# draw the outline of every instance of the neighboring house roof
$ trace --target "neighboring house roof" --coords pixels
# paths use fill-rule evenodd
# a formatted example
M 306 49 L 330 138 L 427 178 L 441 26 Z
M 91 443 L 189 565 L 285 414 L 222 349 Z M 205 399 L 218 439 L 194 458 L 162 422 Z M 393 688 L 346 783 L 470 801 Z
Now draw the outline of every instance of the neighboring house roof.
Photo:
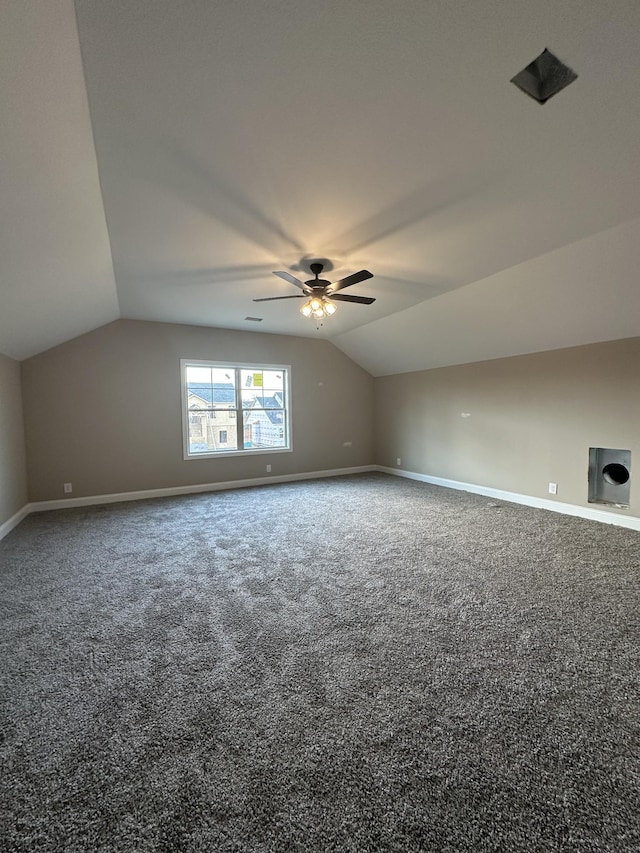
M 278 411 L 266 410 L 266 414 L 269 419 L 273 424 L 282 425 L 284 421 L 283 415 L 283 411 Z
M 194 383 L 188 383 L 187 386 L 189 392 L 199 397 L 208 404 L 217 403 L 226 403 L 231 405 L 235 405 L 235 386 L 231 383 Z
M 282 400 L 277 394 L 275 395 L 256 399 L 253 404 L 253 408 L 257 409 L 255 415 L 264 414 L 270 420 L 272 424 L 281 425 L 284 423 L 283 411 L 278 408 L 282 406 Z

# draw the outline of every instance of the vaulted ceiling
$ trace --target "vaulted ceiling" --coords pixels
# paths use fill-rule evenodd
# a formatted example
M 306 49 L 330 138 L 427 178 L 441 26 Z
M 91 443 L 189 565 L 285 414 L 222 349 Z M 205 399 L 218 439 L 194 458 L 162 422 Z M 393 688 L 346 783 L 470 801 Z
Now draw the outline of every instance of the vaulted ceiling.
M 504 0 L 220 0 L 76 0 L 5 0 L 0 9 L 0 93 L 2 157 L 0 164 L 0 351 L 19 360 L 117 318 L 124 317 L 329 338 L 372 373 L 383 374 L 640 335 L 640 4 L 635 0 L 541 0 L 533 5 Z M 304 279 L 310 259 L 328 259 L 331 280 L 366 267 L 375 277 L 348 292 L 377 298 L 372 306 L 342 304 L 320 329 L 298 313 L 298 299 L 253 303 L 254 297 L 294 295 L 294 288 L 271 273 L 285 269 Z M 542 106 L 509 81 L 547 47 L 577 72 L 577 80 Z

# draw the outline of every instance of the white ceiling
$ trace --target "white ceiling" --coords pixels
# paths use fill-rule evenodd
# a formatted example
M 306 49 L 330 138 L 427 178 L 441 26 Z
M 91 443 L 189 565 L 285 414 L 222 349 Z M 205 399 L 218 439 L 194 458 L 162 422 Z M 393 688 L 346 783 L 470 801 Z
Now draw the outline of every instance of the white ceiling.
M 14 122 L 3 122 L 0 211 L 0 350 L 20 359 L 119 316 L 329 338 L 374 374 L 392 373 L 640 334 L 640 61 L 640 4 L 635 0 L 541 0 L 533 5 L 507 0 L 218 0 L 76 0 L 84 83 L 71 0 L 6 0 L 2 6 L 1 105 Z M 297 293 L 270 271 L 298 269 L 313 257 L 331 259 L 334 279 L 366 266 L 375 277 L 348 292 L 377 298 L 373 306 L 342 304 L 321 330 L 298 314 L 299 300 L 253 304 L 252 298 Z M 546 47 L 576 70 L 578 80 L 542 107 L 508 81 Z

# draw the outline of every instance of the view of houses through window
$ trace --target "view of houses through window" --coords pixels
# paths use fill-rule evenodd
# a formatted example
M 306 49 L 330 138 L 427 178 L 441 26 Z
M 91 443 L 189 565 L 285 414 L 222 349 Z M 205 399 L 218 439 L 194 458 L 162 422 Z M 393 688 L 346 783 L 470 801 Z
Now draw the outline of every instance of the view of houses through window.
M 289 448 L 288 388 L 289 368 L 276 366 L 255 366 L 183 361 L 183 397 L 185 425 L 186 453 L 187 457 L 226 453 L 273 449 L 285 449 Z

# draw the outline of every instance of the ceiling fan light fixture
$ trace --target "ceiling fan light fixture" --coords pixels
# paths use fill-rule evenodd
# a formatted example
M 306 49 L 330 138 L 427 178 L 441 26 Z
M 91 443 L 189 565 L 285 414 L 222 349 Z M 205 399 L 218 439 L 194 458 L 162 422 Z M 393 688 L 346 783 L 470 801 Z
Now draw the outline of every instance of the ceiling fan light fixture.
M 375 302 L 375 298 L 351 295 L 338 294 L 334 296 L 335 291 L 341 290 L 373 277 L 372 273 L 367 270 L 361 270 L 332 283 L 319 277 L 325 263 L 315 262 L 309 265 L 315 278 L 305 282 L 301 281 L 286 271 L 273 271 L 275 275 L 298 288 L 303 292 L 294 296 L 280 296 L 257 298 L 252 301 L 259 302 L 296 298 L 307 298 L 299 312 L 306 317 L 312 317 L 317 320 L 332 316 L 337 311 L 337 306 L 331 297 L 338 301 L 369 305 Z
M 330 300 L 323 296 L 312 296 L 301 306 L 300 313 L 306 317 L 312 317 L 317 320 L 331 316 L 335 313 L 337 306 Z

